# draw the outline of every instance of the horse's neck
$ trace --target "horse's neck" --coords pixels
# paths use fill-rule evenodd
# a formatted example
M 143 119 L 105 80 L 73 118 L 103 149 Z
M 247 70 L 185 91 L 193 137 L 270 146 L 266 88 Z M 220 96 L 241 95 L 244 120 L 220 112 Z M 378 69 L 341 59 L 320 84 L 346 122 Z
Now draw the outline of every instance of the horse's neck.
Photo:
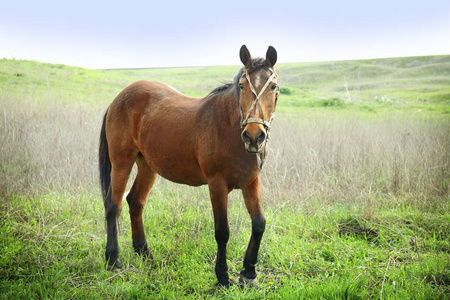
M 236 95 L 235 96 L 235 91 L 231 90 L 221 95 L 216 95 L 217 98 L 214 100 L 210 108 L 214 123 L 220 123 L 220 126 L 227 125 L 231 129 L 240 128 L 241 117 L 239 107 L 239 101 Z
M 213 96 L 218 98 L 205 99 L 208 103 L 204 102 L 205 106 L 202 107 L 202 122 L 206 131 L 202 132 L 207 135 L 212 144 L 208 144 L 208 148 L 206 152 L 210 152 L 212 147 L 219 147 L 214 149 L 228 158 L 232 157 L 233 166 L 239 166 L 244 169 L 239 172 L 242 176 L 249 172 L 256 176 L 258 170 L 256 160 L 256 156 L 249 156 L 241 139 L 241 117 L 239 101 L 235 92 L 232 90 L 225 93 Z

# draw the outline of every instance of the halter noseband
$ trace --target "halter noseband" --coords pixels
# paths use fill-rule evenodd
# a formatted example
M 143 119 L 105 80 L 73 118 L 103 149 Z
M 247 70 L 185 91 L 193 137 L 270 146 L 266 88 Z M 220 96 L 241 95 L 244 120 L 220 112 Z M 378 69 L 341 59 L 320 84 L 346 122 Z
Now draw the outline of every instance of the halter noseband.
M 256 153 L 258 165 L 258 169 L 262 169 L 264 163 L 266 158 L 267 153 L 266 148 L 267 143 L 270 138 L 269 134 L 271 125 L 275 114 L 273 113 L 276 111 L 273 111 L 269 121 L 266 121 L 264 117 L 264 113 L 259 100 L 262 95 L 273 79 L 278 76 L 273 69 L 269 68 L 272 73 L 271 75 L 262 88 L 258 94 L 251 82 L 248 70 L 244 68 L 242 77 L 245 76 L 248 82 L 251 91 L 256 97 L 249 109 L 245 118 L 242 110 L 242 106 L 239 99 L 240 110 L 241 118 L 241 128 L 244 128 L 247 124 L 252 123 L 256 123 L 261 124 L 265 127 L 266 131 L 266 139 L 264 142 L 262 153 Z M 262 118 L 249 118 L 251 113 L 255 108 L 256 106 L 259 111 Z M 279 92 L 278 90 L 276 94 L 276 99 L 278 98 Z M 259 155 L 262 154 L 262 157 Z

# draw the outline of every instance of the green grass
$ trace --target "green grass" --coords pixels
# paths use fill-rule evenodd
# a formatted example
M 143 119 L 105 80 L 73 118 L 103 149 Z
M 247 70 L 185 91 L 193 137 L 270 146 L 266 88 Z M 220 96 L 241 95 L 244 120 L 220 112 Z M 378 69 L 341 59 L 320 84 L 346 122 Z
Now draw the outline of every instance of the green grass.
M 0 299 L 380 299 L 449 299 L 450 289 L 450 121 L 448 117 L 450 100 L 449 67 L 450 55 L 372 60 L 279 65 L 281 94 L 271 135 L 271 152 L 262 173 L 264 207 L 267 223 L 257 266 L 259 287 L 251 289 L 234 286 L 227 290 L 215 288 L 214 262 L 216 253 L 211 206 L 206 187 L 195 188 L 174 184 L 159 178 L 149 197 L 144 214 L 144 225 L 154 260 L 145 261 L 133 252 L 128 207 L 125 202 L 119 224 L 122 272 L 108 273 L 104 267 L 104 249 L 106 241 L 104 211 L 97 179 L 97 145 L 102 116 L 108 105 L 125 86 L 136 80 L 145 79 L 163 81 L 192 96 L 204 96 L 224 81 L 232 80 L 240 66 L 125 70 L 91 70 L 26 61 L 0 59 Z M 229 212 L 231 235 L 228 247 L 230 276 L 237 281 L 251 229 L 251 224 L 240 191 L 230 193 Z
M 430 109 L 435 112 L 448 113 L 450 101 L 449 93 L 450 79 L 450 56 L 430 56 L 428 57 L 415 57 L 352 61 L 324 62 L 305 64 L 291 64 L 284 66 L 280 66 L 280 73 L 283 72 L 282 84 L 290 89 L 291 93 L 287 95 L 286 104 L 293 107 L 313 107 L 325 105 L 331 100 L 338 98 L 342 104 L 338 107 L 354 109 L 367 109 L 373 112 L 391 110 L 426 110 Z
M 121 229 L 120 239 L 124 269 L 121 273 L 111 273 L 104 270 L 103 254 L 104 242 L 102 206 L 97 196 L 83 195 L 64 197 L 57 193 L 28 198 L 15 196 L 2 201 L 2 254 L 0 262 L 1 278 L 0 286 L 3 298 L 143 298 L 159 299 L 174 298 L 229 298 L 248 299 L 263 298 L 286 299 L 359 299 L 374 298 L 393 299 L 446 299 L 450 284 L 449 259 L 450 220 L 448 203 L 443 203 L 434 210 L 425 212 L 415 207 L 404 208 L 381 205 L 369 218 L 361 208 L 344 206 L 324 207 L 318 202 L 305 210 L 292 203 L 266 208 L 268 223 L 258 265 L 260 288 L 246 289 L 235 287 L 226 290 L 214 288 L 216 280 L 213 272 L 215 245 L 212 230 L 213 226 L 206 189 L 195 193 L 193 200 L 183 187 L 175 187 L 175 192 L 181 195 L 151 196 L 145 212 L 146 228 L 154 257 L 154 261 L 144 261 L 132 251 L 128 211 L 125 205 L 120 225 Z M 250 227 L 241 196 L 233 192 L 230 208 L 231 236 L 229 247 L 229 264 L 231 276 L 236 280 L 241 267 L 245 244 L 249 237 Z M 376 236 L 366 236 L 360 228 L 370 228 Z

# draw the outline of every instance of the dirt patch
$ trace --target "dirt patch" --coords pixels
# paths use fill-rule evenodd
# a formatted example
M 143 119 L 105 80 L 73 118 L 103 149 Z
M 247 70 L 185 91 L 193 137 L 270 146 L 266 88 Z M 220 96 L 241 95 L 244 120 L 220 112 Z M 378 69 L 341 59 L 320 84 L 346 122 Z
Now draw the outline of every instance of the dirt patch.
M 351 236 L 362 239 L 366 240 L 371 241 L 377 238 L 378 236 L 378 231 L 374 229 L 363 226 L 356 220 L 353 219 L 339 224 L 339 235 L 340 237 L 345 236 Z

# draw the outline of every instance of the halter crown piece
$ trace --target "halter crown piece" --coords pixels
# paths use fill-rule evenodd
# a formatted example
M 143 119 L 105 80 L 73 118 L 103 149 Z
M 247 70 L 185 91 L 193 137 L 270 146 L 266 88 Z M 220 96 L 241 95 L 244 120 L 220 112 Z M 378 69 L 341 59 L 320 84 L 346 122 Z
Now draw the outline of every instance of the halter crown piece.
M 242 106 L 240 103 L 241 123 L 241 128 L 244 128 L 247 124 L 252 123 L 256 123 L 261 124 L 265 127 L 267 135 L 262 153 L 256 153 L 258 165 L 258 168 L 261 170 L 265 161 L 267 153 L 266 148 L 267 143 L 270 138 L 269 134 L 272 123 L 275 113 L 275 111 L 273 111 L 269 121 L 266 121 L 264 117 L 264 113 L 259 100 L 262 95 L 273 79 L 279 77 L 272 68 L 268 68 L 272 73 L 271 75 L 262 88 L 259 93 L 257 93 L 250 79 L 247 69 L 244 68 L 243 76 L 245 76 L 249 84 L 250 89 L 256 97 L 248 111 L 245 119 L 242 110 Z M 259 111 L 262 118 L 249 118 L 251 113 L 255 108 L 256 106 Z M 279 92 L 278 90 L 275 98 L 278 98 Z

